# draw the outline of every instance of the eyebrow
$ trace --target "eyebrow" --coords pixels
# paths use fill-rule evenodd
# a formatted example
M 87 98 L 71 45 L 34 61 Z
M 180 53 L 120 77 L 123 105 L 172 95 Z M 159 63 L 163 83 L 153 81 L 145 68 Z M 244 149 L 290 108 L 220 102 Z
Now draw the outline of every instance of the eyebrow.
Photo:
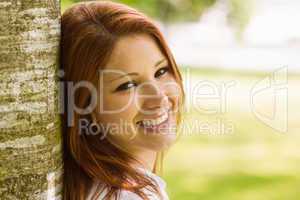
M 110 82 L 111 82 L 124 77 L 125 76 L 136 76 L 140 75 L 136 72 L 129 72 L 131 73 L 127 73 L 119 76 L 109 81 Z M 164 57 L 163 59 L 162 59 L 155 63 L 154 67 L 157 67 L 158 66 L 166 60 Z

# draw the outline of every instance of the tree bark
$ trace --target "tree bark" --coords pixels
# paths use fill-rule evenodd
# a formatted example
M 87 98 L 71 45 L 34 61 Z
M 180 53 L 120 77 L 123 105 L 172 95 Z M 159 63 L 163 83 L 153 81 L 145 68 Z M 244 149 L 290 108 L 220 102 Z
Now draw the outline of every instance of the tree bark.
M 0 196 L 1 200 L 45 199 L 50 200 L 61 199 L 62 182 L 62 150 L 60 124 L 60 120 L 58 112 L 58 82 L 56 76 L 58 65 L 60 30 L 60 0 L 0 0 Z

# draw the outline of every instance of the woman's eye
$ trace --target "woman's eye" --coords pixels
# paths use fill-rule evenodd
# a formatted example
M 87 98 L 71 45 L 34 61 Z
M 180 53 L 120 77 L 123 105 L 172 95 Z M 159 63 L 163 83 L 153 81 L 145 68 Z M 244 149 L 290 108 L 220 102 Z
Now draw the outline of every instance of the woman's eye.
M 129 82 L 127 82 L 125 83 L 120 85 L 116 90 L 117 91 L 127 90 L 128 89 L 132 87 L 132 86 L 136 86 L 138 84 L 132 81 Z
M 155 78 L 159 77 L 166 73 L 168 70 L 169 72 L 169 67 L 167 66 L 168 67 L 163 67 L 158 70 L 155 74 Z

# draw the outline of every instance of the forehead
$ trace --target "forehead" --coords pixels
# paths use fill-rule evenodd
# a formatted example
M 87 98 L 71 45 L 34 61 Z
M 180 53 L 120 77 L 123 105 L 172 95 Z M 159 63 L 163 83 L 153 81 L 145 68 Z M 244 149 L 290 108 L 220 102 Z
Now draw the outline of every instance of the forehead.
M 119 70 L 125 72 L 138 72 L 146 68 L 151 67 L 153 68 L 157 61 L 161 60 L 161 59 L 165 58 L 160 49 L 153 38 L 145 34 L 135 34 L 137 35 L 122 36 L 117 42 L 115 46 L 109 59 L 104 68 L 105 69 Z

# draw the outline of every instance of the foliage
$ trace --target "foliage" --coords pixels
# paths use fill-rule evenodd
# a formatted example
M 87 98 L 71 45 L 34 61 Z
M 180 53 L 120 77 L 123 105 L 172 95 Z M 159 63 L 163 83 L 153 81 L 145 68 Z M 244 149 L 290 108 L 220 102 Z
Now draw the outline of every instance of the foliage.
M 214 4 L 216 0 L 141 0 L 114 0 L 115 2 L 119 2 L 136 8 L 146 13 L 150 16 L 154 18 L 158 19 L 165 23 L 173 22 L 178 21 L 193 20 L 197 20 L 204 10 Z M 73 0 L 75 2 L 79 2 L 81 0 Z M 67 1 L 72 1 L 72 0 L 63 0 L 62 2 Z
M 166 24 L 175 22 L 192 21 L 198 20 L 201 16 L 202 13 L 216 3 L 217 0 L 111 0 L 113 1 L 122 3 L 128 5 L 137 9 L 158 20 Z M 250 20 L 251 16 L 253 12 L 253 8 L 254 0 L 224 0 L 225 3 L 228 3 L 229 7 L 228 22 L 234 27 L 238 39 L 242 39 L 242 34 Z M 62 11 L 71 4 L 77 2 L 84 1 L 82 0 L 62 0 Z
M 135 0 L 120 0 L 120 2 L 133 6 L 142 10 L 150 15 L 159 19 L 166 23 L 171 22 L 177 21 L 192 20 L 197 20 L 203 11 L 215 3 L 216 0 L 175 0 L 177 1 L 171 0 L 147 0 L 143 1 Z
M 253 0 L 230 0 L 229 3 L 230 8 L 228 18 L 229 22 L 235 27 L 237 37 L 240 39 L 242 39 L 242 34 L 249 22 L 253 12 L 254 2 Z

